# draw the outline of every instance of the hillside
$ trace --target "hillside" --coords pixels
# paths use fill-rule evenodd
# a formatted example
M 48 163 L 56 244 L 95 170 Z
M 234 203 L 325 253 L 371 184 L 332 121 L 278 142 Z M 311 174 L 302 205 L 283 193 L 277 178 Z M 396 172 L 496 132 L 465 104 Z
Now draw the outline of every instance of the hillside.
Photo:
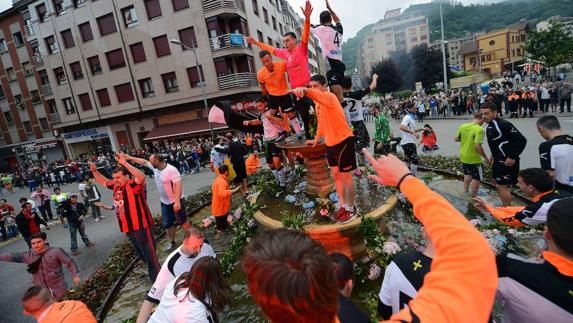
M 573 0 L 512 0 L 503 2 L 490 4 L 464 6 L 460 4 L 452 5 L 447 4 L 443 5 L 444 23 L 444 30 L 446 39 L 464 36 L 468 32 L 489 31 L 501 28 L 519 22 L 522 18 L 530 21 L 532 28 L 538 22 L 556 15 L 573 15 Z M 430 40 L 434 41 L 440 39 L 440 28 L 439 5 L 435 3 L 424 3 L 410 6 L 403 12 L 407 13 L 420 12 L 428 17 L 430 29 Z M 362 28 L 355 37 L 349 39 L 342 46 L 344 60 L 347 66 L 347 71 L 353 71 L 356 66 L 356 50 L 358 45 L 370 31 L 373 23 Z

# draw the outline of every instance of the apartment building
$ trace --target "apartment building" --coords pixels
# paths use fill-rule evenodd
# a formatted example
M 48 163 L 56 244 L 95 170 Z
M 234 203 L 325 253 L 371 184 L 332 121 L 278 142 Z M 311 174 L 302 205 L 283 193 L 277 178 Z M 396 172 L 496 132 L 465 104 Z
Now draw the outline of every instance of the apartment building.
M 542 31 L 547 30 L 554 24 L 560 24 L 569 34 L 573 35 L 573 17 L 567 16 L 562 16 L 556 15 L 558 16 L 552 16 L 547 19 L 536 24 L 536 30 L 538 31 Z
M 363 77 L 368 75 L 370 71 L 370 66 L 383 59 L 390 57 L 391 53 L 402 50 L 409 51 L 414 47 L 423 44 L 429 45 L 429 34 L 428 19 L 422 14 L 416 13 L 405 15 L 401 14 L 401 8 L 385 12 L 384 19 L 374 25 L 371 31 L 358 46 L 357 63 L 359 74 Z
M 301 19 L 286 1 L 276 0 L 147 0 L 143 1 L 123 0 L 90 1 L 86 0 L 28 0 L 16 2 L 11 10 L 21 15 L 21 28 L 31 31 L 23 37 L 38 86 L 34 87 L 39 92 L 51 130 L 60 139 L 68 155 L 73 157 L 102 148 L 136 147 L 150 141 L 169 140 L 191 135 L 208 134 L 209 130 L 202 98 L 203 84 L 210 107 L 217 100 L 230 100 L 238 106 L 246 106 L 260 94 L 255 72 L 262 66 L 258 58 L 258 48 L 252 48 L 245 43 L 242 35 L 251 35 L 266 43 L 281 47 L 282 34 L 290 31 L 301 32 Z M 312 39 L 310 67 L 316 73 L 321 71 L 316 39 Z M 197 59 L 193 56 L 193 51 L 171 43 L 174 38 L 196 51 Z
M 478 33 L 476 34 L 468 34 L 464 37 L 457 38 L 453 39 L 447 39 L 445 45 L 447 62 L 449 67 L 453 69 L 458 69 L 463 70 L 464 62 L 463 56 L 460 52 L 461 47 L 466 44 L 475 42 L 478 36 L 484 33 Z M 430 48 L 441 52 L 441 40 L 430 43 Z

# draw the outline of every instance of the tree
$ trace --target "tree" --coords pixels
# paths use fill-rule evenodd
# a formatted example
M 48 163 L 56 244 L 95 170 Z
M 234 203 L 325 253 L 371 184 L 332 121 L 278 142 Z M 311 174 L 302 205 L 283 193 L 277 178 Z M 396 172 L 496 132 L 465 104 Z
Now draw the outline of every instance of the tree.
M 398 68 L 391 58 L 385 58 L 375 64 L 371 68 L 371 74 L 378 74 L 379 78 L 378 77 L 376 92 L 381 93 L 390 93 L 395 91 L 401 88 L 403 81 L 401 74 Z
M 551 24 L 549 28 L 545 30 L 535 31 L 530 32 L 524 48 L 528 53 L 531 59 L 543 62 L 548 67 L 554 67 L 560 64 L 566 63 L 570 61 L 573 55 L 573 36 L 569 33 L 559 24 Z
M 391 58 L 392 60 L 398 68 L 403 81 L 400 90 L 414 89 L 415 85 L 415 80 L 412 63 L 409 54 L 406 50 L 399 50 L 391 53 Z
M 410 57 L 412 62 L 415 79 L 416 82 L 421 82 L 423 87 L 427 89 L 432 88 L 435 84 L 435 83 L 443 81 L 443 64 L 441 51 L 436 51 L 428 48 L 426 44 L 422 44 L 413 48 L 410 52 Z

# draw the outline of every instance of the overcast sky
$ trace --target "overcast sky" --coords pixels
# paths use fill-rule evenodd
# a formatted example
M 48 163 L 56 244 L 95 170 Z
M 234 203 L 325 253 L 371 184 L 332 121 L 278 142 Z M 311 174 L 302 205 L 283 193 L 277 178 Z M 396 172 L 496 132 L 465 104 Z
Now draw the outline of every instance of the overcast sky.
M 403 0 L 399 2 L 392 0 L 330 0 L 332 8 L 339 16 L 345 29 L 345 40 L 353 36 L 364 26 L 377 21 L 381 19 L 386 11 L 401 7 L 403 10 L 411 4 L 430 2 L 429 0 Z M 311 0 L 315 7 L 312 18 L 312 23 L 318 23 L 318 16 L 321 11 L 326 9 L 324 0 Z M 306 0 L 288 0 L 298 13 L 302 15 L 300 8 Z M 461 0 L 463 4 L 492 2 L 498 2 L 501 0 Z M 0 0 L 0 12 L 11 6 L 13 0 Z

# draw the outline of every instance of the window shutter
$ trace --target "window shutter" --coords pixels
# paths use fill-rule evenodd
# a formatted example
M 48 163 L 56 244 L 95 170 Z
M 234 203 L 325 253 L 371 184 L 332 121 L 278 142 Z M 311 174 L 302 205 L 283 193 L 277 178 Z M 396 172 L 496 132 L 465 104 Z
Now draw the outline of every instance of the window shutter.
M 84 94 L 79 95 L 80 104 L 81 104 L 83 111 L 88 111 L 93 109 L 90 98 L 88 93 L 84 93 Z
M 156 17 L 158 17 L 162 15 L 160 4 L 160 0 L 145 0 L 145 5 L 148 18 L 150 20 Z
M 137 63 L 146 61 L 146 57 L 144 47 L 142 42 L 141 42 L 134 44 L 130 45 L 130 48 L 132 55 L 134 63 Z
M 125 84 L 118 85 L 114 87 L 119 104 L 120 103 L 126 102 L 134 100 L 134 96 L 131 85 L 130 83 L 123 83 Z
M 104 88 L 96 91 L 101 108 L 102 107 L 108 106 L 112 104 L 111 103 L 107 89 L 108 88 Z

